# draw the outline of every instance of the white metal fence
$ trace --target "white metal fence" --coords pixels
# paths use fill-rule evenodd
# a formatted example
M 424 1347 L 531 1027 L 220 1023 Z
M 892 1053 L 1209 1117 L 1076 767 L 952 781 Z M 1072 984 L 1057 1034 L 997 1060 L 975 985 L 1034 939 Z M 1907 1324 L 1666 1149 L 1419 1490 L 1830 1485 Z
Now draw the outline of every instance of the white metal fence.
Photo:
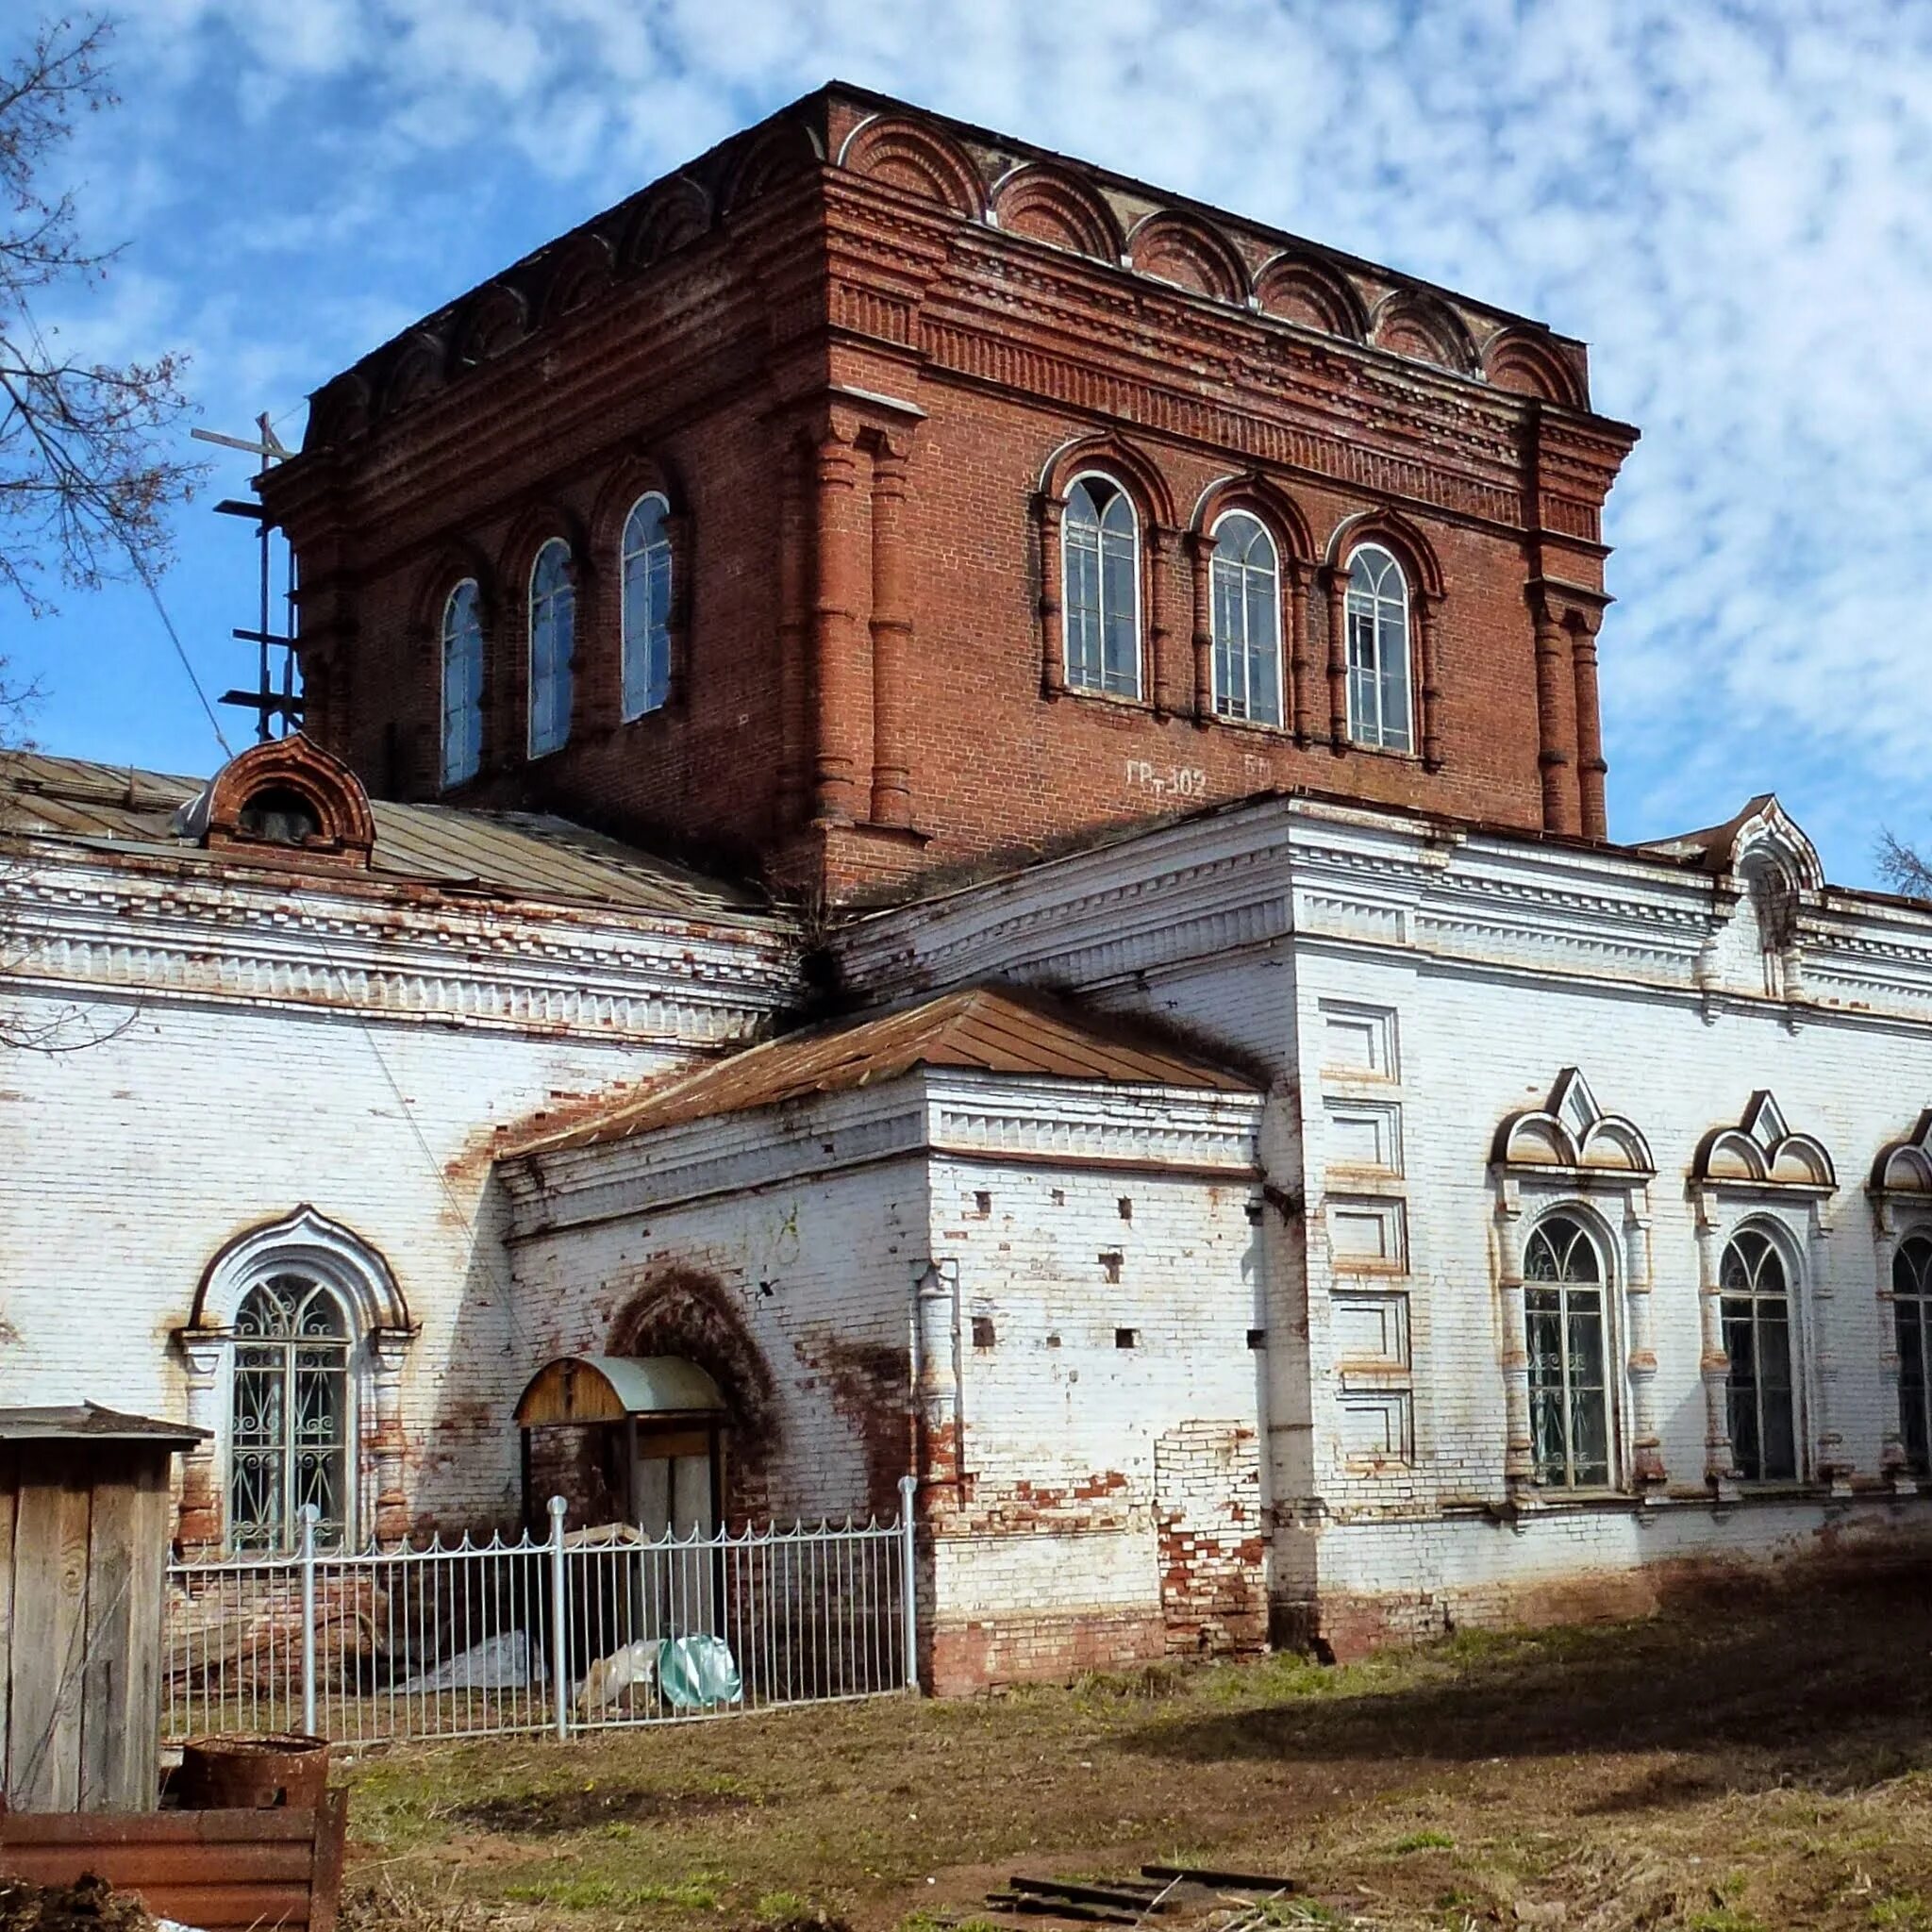
M 641 1724 L 916 1689 L 915 1579 L 909 1478 L 902 1480 L 899 1521 L 645 1540 L 636 1531 L 566 1533 L 562 1498 L 552 1498 L 550 1537 L 340 1554 L 315 1549 L 312 1519 L 306 1518 L 299 1555 L 191 1559 L 170 1565 L 164 1651 L 163 1738 L 298 1728 L 342 1743 L 552 1730 L 560 1738 L 589 1727 Z

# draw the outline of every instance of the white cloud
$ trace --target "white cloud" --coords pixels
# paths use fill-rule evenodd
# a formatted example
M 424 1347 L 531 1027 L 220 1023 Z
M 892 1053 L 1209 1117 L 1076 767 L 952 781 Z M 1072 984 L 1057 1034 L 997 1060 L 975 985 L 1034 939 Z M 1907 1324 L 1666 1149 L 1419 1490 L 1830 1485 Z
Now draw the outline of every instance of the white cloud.
M 1611 508 L 1615 590 L 1603 652 L 1617 829 L 1634 837 L 1726 814 L 1767 760 L 1789 768 L 1840 835 L 1837 870 L 1860 874 L 1871 819 L 1910 827 L 1932 812 L 1932 714 L 1923 668 L 1932 594 L 1932 388 L 1920 370 L 1932 308 L 1932 8 L 1819 0 L 1683 7 L 1681 1 L 1102 0 L 150 0 L 125 31 L 123 109 L 87 134 L 95 206 L 143 238 L 114 326 L 186 329 L 225 406 L 252 386 L 275 388 L 280 408 L 388 328 L 771 108 L 836 74 L 1061 148 L 1526 311 L 1591 340 L 1598 405 L 1645 429 Z

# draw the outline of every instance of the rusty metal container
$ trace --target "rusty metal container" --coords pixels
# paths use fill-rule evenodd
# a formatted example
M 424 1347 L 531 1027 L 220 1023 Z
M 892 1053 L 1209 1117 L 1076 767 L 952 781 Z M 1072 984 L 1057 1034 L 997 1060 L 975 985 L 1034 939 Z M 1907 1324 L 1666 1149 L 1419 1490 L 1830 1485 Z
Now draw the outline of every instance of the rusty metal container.
M 325 1739 L 293 1732 L 228 1735 L 193 1740 L 184 1744 L 177 1788 L 184 1809 L 275 1808 L 321 1809 L 326 1793 L 329 1746 Z

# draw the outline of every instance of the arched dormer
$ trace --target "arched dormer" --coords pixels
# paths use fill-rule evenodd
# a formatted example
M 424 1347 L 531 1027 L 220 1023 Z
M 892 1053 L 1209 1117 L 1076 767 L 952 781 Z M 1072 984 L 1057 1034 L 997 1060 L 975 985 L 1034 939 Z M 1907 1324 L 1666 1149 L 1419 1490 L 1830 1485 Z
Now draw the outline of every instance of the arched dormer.
M 208 787 L 177 815 L 177 828 L 187 836 L 198 837 L 208 849 L 282 862 L 325 860 L 367 868 L 375 841 L 375 824 L 366 791 L 347 765 L 306 738 L 297 734 L 255 745 L 229 761 Z
M 1821 1195 L 1835 1191 L 1838 1183 L 1828 1151 L 1813 1136 L 1790 1131 L 1772 1092 L 1761 1090 L 1754 1094 L 1740 1125 L 1714 1129 L 1700 1141 L 1690 1173 L 1693 1187 L 1731 1185 Z
M 1204 223 L 1182 213 L 1165 211 L 1153 213 L 1138 225 L 1127 239 L 1126 251 L 1136 272 L 1209 298 L 1237 305 L 1246 304 L 1249 281 L 1245 264 L 1226 240 Z
M 937 203 L 962 216 L 977 220 L 984 213 L 984 188 L 969 157 L 941 130 L 902 117 L 881 114 L 862 122 L 845 140 L 838 158 L 841 167 L 924 200 Z
M 445 373 L 445 345 L 440 338 L 423 329 L 410 334 L 397 349 L 382 387 L 381 410 L 386 414 L 398 410 L 436 391 L 443 383 Z
M 545 321 L 552 321 L 583 307 L 609 284 L 613 272 L 612 250 L 603 237 L 591 232 L 582 232 L 559 244 L 549 266 L 542 305 Z
M 499 282 L 487 286 L 472 301 L 454 330 L 456 367 L 466 368 L 494 358 L 518 343 L 528 331 L 529 322 L 526 304 L 519 291 L 507 283 Z
M 339 447 L 367 430 L 371 412 L 371 394 L 368 383 L 359 374 L 351 370 L 334 378 L 312 400 L 303 444 L 305 450 Z
M 1123 257 L 1123 241 L 1118 224 L 1105 201 L 1073 175 L 1041 163 L 1026 163 L 1013 169 L 995 185 L 991 197 L 992 219 L 1002 230 L 1117 266 Z
M 784 118 L 768 125 L 752 136 L 733 166 L 720 203 L 724 213 L 738 212 L 779 183 L 803 174 L 824 162 L 824 156 L 815 133 L 797 118 Z
M 1461 375 L 1474 374 L 1478 366 L 1474 345 L 1462 322 L 1445 303 L 1423 291 L 1407 289 L 1392 291 L 1376 306 L 1370 337 L 1374 347 L 1409 359 L 1433 363 Z
M 1300 251 L 1278 255 L 1263 266 L 1256 278 L 1257 302 L 1264 313 L 1360 343 L 1369 330 L 1367 311 L 1354 285 L 1336 267 L 1320 258 Z
M 704 190 L 687 176 L 677 175 L 658 184 L 641 198 L 625 233 L 619 258 L 625 268 L 645 268 L 708 233 L 712 220 L 711 202 Z
M 1657 1170 L 1645 1138 L 1632 1121 L 1602 1111 L 1580 1070 L 1572 1066 L 1561 1072 L 1544 1107 L 1511 1114 L 1499 1125 L 1492 1147 L 1491 1163 L 1504 1170 L 1580 1180 L 1595 1177 L 1647 1181 Z
M 1482 361 L 1485 377 L 1492 386 L 1572 408 L 1588 407 L 1579 379 L 1554 345 L 1525 329 L 1508 327 L 1495 334 L 1484 347 Z

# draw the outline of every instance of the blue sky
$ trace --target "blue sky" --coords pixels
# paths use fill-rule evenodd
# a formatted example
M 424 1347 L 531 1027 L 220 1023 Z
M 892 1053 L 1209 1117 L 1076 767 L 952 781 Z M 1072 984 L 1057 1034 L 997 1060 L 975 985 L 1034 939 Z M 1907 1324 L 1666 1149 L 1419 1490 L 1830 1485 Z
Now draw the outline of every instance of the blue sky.
M 1728 6 L 1707 0 L 129 0 L 114 56 L 122 107 L 88 120 L 69 157 L 91 241 L 128 242 L 107 285 L 58 316 L 68 341 L 118 358 L 185 346 L 200 421 L 232 430 L 266 408 L 292 443 L 311 388 L 407 322 L 776 105 L 836 75 L 1082 156 L 1539 317 L 1591 342 L 1596 407 L 1644 430 L 1608 509 L 1614 607 L 1601 640 L 1613 836 L 1641 840 L 1723 819 L 1754 791 L 1776 789 L 1845 883 L 1870 883 L 1876 826 L 1932 840 L 1932 709 L 1924 663 L 1932 559 L 1932 7 L 1871 0 Z M 211 769 L 220 749 L 142 592 L 66 594 L 53 619 L 0 607 L 0 651 L 44 688 L 32 733 L 47 749 L 189 772 Z M 211 692 L 253 676 L 229 626 L 252 623 L 253 558 L 245 527 L 206 508 L 246 481 L 243 458 L 219 459 L 199 506 L 185 512 L 164 597 Z

